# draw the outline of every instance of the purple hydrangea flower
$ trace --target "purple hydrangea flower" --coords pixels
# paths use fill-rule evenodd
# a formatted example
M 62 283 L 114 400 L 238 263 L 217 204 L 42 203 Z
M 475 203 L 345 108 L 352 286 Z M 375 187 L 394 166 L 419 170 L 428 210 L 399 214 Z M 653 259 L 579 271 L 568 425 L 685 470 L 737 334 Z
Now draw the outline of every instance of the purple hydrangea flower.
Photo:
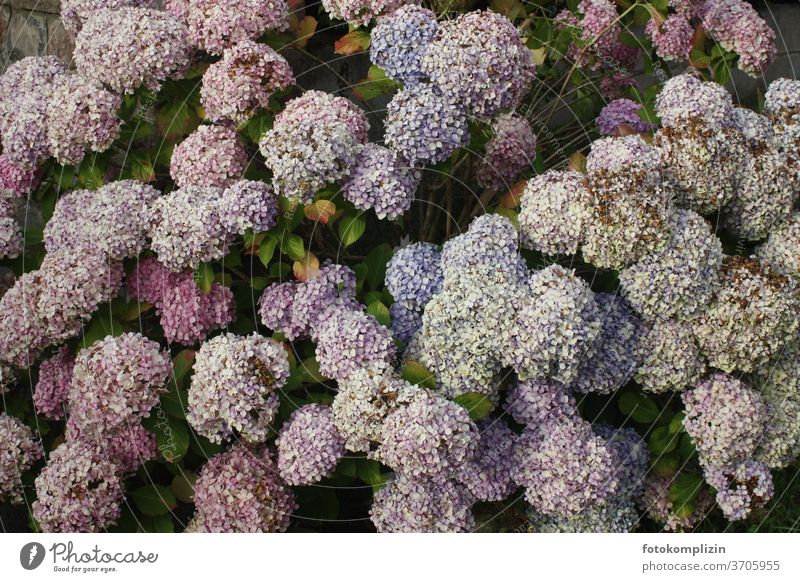
M 679 14 L 670 14 L 661 22 L 654 18 L 650 19 L 645 28 L 645 32 L 652 42 L 657 55 L 667 61 L 683 61 L 688 60 L 692 45 L 694 30 L 688 18 Z
M 619 98 L 613 100 L 603 107 L 596 120 L 597 128 L 601 135 L 606 136 L 615 136 L 622 126 L 627 126 L 633 131 L 639 133 L 645 133 L 650 131 L 654 126 L 642 119 L 637 113 L 642 107 L 642 104 L 626 98 Z
M 39 439 L 35 438 L 33 431 L 18 419 L 0 411 L 0 502 L 15 504 L 21 504 L 25 500 L 21 475 L 32 467 L 35 462 L 42 458 L 43 454 L 42 446 Z
M 430 10 L 411 3 L 403 6 L 391 13 L 377 19 L 377 23 L 370 33 L 370 60 L 384 71 L 387 76 L 403 83 L 408 86 L 418 83 L 423 75 L 422 60 L 429 44 L 438 30 L 436 15 Z
M 74 358 L 69 347 L 64 345 L 54 355 L 42 362 L 39 368 L 39 375 L 33 398 L 34 405 L 38 413 L 53 419 L 59 419 L 63 417 L 66 411 L 68 395 L 73 374 Z
M 654 323 L 644 337 L 640 345 L 642 360 L 634 376 L 635 381 L 641 385 L 644 390 L 655 393 L 662 393 L 670 391 L 680 392 L 697 384 L 706 370 L 705 360 L 700 353 L 699 347 L 693 335 L 691 325 L 687 322 L 672 320 L 665 320 Z
M 309 485 L 319 481 L 333 472 L 345 453 L 344 439 L 339 433 L 335 425 L 331 408 L 321 404 L 309 404 L 296 409 L 282 427 L 276 440 L 277 452 L 277 464 L 280 474 L 289 485 Z
M 704 474 L 708 483 L 717 490 L 716 500 L 725 517 L 730 521 L 746 519 L 753 509 L 764 506 L 772 497 L 774 493 L 774 487 L 772 477 L 768 468 L 760 462 L 747 460 L 726 467 L 704 466 Z
M 234 128 L 226 125 L 202 125 L 174 148 L 170 163 L 170 174 L 178 188 L 191 187 L 203 187 L 226 188 L 242 178 L 248 163 L 248 156 L 240 139 Z
M 385 283 L 387 289 L 396 301 L 407 301 L 424 307 L 431 297 L 440 291 L 443 279 L 443 275 L 440 267 L 441 253 L 437 247 L 430 243 L 419 242 L 411 244 L 396 250 L 386 268 Z
M 249 40 L 255 40 L 267 31 L 284 31 L 288 26 L 288 3 L 284 0 L 189 0 L 185 10 L 185 18 L 190 39 L 194 45 L 211 54 L 219 55 L 226 49 L 238 43 Z
M 484 501 L 501 501 L 510 495 L 517 487 L 511 479 L 513 467 L 513 449 L 516 438 L 515 434 L 503 420 L 487 419 L 478 426 L 480 436 L 474 457 L 466 462 L 457 472 L 456 478 L 467 487 L 468 491 L 478 499 Z
M 513 181 L 524 171 L 531 168 L 536 157 L 536 138 L 530 125 L 524 117 L 512 113 L 499 115 L 492 123 L 492 129 L 493 135 L 485 147 L 485 155 L 476 171 L 476 178 L 479 184 L 487 190 L 506 191 L 513 185 Z

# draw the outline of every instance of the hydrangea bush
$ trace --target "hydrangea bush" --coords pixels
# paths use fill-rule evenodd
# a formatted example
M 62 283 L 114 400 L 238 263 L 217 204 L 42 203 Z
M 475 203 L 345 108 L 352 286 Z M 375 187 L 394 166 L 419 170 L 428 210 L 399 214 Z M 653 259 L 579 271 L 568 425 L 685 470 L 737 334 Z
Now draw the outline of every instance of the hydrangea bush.
M 74 63 L 34 56 L 10 64 L 0 78 L 0 501 L 34 532 L 264 532 L 303 531 L 450 532 L 490 531 L 581 532 L 785 530 L 800 448 L 800 80 L 765 81 L 763 103 L 739 102 L 729 88 L 732 73 L 768 79 L 777 35 L 745 0 L 664 1 L 430 2 L 395 0 L 325 0 L 320 4 L 280 0 L 72 0 L 61 2 L 64 27 L 75 39 Z

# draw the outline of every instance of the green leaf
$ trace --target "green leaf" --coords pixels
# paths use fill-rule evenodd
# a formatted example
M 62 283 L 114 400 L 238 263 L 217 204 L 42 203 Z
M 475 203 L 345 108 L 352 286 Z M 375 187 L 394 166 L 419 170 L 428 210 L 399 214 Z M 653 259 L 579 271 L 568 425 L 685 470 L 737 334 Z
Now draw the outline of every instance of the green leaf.
M 366 227 L 366 219 L 364 214 L 360 212 L 354 215 L 344 216 L 339 223 L 338 230 L 340 240 L 345 247 L 352 245 L 361 238 L 365 231 Z
M 225 446 L 221 444 L 213 443 L 206 438 L 192 431 L 190 439 L 190 451 L 204 459 L 209 459 L 225 450 Z
M 200 290 L 206 295 L 210 293 L 215 279 L 215 272 L 213 266 L 209 263 L 203 263 L 194 271 L 194 280 Z
M 187 452 L 189 447 L 189 432 L 185 421 L 170 416 L 164 415 L 163 417 L 159 416 L 154 426 L 156 434 L 156 442 L 159 450 L 166 461 L 170 463 L 176 464 L 180 462 Z
M 434 375 L 420 363 L 415 361 L 410 360 L 406 361 L 401 374 L 402 378 L 412 384 L 420 386 L 431 389 L 436 389 L 436 384 Z
M 694 66 L 708 66 L 711 62 L 711 57 L 700 50 L 696 49 L 692 49 L 690 52 L 690 60 Z
M 453 402 L 457 403 L 466 409 L 473 420 L 478 421 L 486 417 L 493 409 L 494 405 L 486 395 L 475 392 L 469 392 L 457 396 L 453 398 Z
M 199 475 L 189 471 L 184 470 L 179 474 L 174 477 L 170 487 L 177 500 L 186 503 L 192 503 L 194 496 L 194 487 Z
M 144 515 L 139 520 L 142 530 L 146 533 L 174 533 L 174 525 L 171 516 L 167 515 L 153 516 Z
M 247 121 L 244 127 L 244 133 L 253 144 L 258 144 L 263 135 L 273 127 L 273 117 L 271 113 L 262 110 L 255 114 L 251 119 Z
M 98 163 L 96 157 L 87 157 L 81 164 L 79 169 L 78 178 L 80 185 L 84 188 L 92 190 L 101 187 L 105 182 L 105 168 Z
M 130 174 L 133 179 L 145 183 L 153 182 L 156 178 L 155 172 L 152 160 L 148 156 L 134 151 L 131 155 L 130 166 Z
M 160 108 L 156 116 L 156 126 L 160 134 L 168 141 L 176 141 L 194 131 L 200 125 L 200 120 L 189 103 L 185 100 L 176 99 L 168 102 Z
M 652 453 L 656 456 L 671 452 L 678 446 L 679 437 L 675 434 L 669 431 L 669 427 L 658 427 L 652 431 L 648 438 L 648 444 Z
M 116 337 L 121 335 L 125 332 L 122 326 L 111 314 L 103 313 L 94 317 L 84 331 L 83 335 L 76 349 L 87 348 L 96 342 L 109 336 Z
M 375 301 L 370 303 L 367 309 L 367 313 L 373 316 L 382 326 L 389 327 L 391 324 L 391 319 L 389 310 L 381 301 Z
M 629 416 L 638 423 L 647 424 L 654 422 L 659 416 L 659 410 L 656 404 L 646 396 L 642 394 L 634 392 L 626 392 L 619 397 L 618 406 L 621 412 L 627 416 Z
M 653 463 L 653 470 L 659 475 L 665 477 L 671 477 L 678 471 L 680 460 L 677 454 L 671 452 L 670 454 L 662 455 L 655 459 Z
M 682 473 L 675 478 L 668 491 L 668 496 L 676 511 L 692 504 L 699 494 L 703 485 L 703 478 L 701 475 L 689 473 Z
M 674 416 L 670 422 L 669 427 L 669 432 L 674 434 L 683 431 L 684 425 L 685 412 L 681 411 Z
M 301 378 L 302 382 L 319 384 L 324 383 L 329 379 L 320 373 L 319 363 L 315 357 L 310 357 L 301 362 L 297 369 L 300 370 Z
M 368 268 L 367 275 L 367 281 L 371 289 L 376 290 L 380 288 L 384 283 L 387 264 L 391 259 L 393 254 L 392 249 L 388 244 L 384 243 L 372 249 L 366 257 L 364 261 Z
M 141 513 L 147 516 L 159 516 L 167 514 L 176 507 L 177 503 L 175 496 L 169 488 L 165 486 L 157 484 L 149 484 L 128 493 L 128 497 L 134 504 Z
M 357 459 L 356 466 L 356 474 L 358 478 L 367 484 L 372 486 L 374 491 L 385 484 L 385 475 L 381 473 L 380 464 L 374 460 L 362 457 Z
M 299 261 L 306 258 L 306 252 L 303 240 L 301 236 L 294 234 L 289 234 L 282 240 L 282 252 L 290 257 L 294 261 Z
M 685 461 L 690 459 L 694 456 L 696 452 L 696 448 L 692 438 L 688 433 L 684 433 L 681 438 L 680 443 L 678 447 L 678 452 L 681 458 Z
M 265 267 L 269 267 L 269 264 L 274 255 L 278 240 L 272 236 L 267 236 L 260 243 L 258 252 L 259 258 Z

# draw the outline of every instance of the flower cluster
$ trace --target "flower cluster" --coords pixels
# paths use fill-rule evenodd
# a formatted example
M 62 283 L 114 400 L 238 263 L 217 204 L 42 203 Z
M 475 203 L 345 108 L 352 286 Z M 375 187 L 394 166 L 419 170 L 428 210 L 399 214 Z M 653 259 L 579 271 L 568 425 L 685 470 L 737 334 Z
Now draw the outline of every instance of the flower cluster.
M 653 44 L 657 55 L 667 61 L 687 61 L 692 47 L 694 30 L 688 18 L 680 14 L 671 14 L 660 23 L 655 17 L 646 24 L 645 31 Z
M 439 28 L 434 12 L 410 2 L 391 13 L 380 17 L 371 32 L 370 53 L 370 60 L 384 71 L 388 77 L 401 82 L 406 86 L 418 83 L 423 76 L 422 62 L 426 49 Z
M 188 0 L 185 10 L 185 20 L 189 36 L 193 45 L 211 54 L 219 55 L 226 49 L 238 43 L 249 40 L 255 40 L 267 31 L 282 31 L 288 27 L 288 6 L 286 0 Z
M 624 98 L 618 98 L 608 103 L 600 112 L 596 120 L 597 128 L 601 135 L 608 136 L 618 135 L 617 134 L 626 130 L 638 133 L 644 133 L 650 131 L 653 126 L 638 115 L 638 111 L 641 109 L 642 105 L 630 99 Z
M 493 135 L 486 145 L 485 155 L 477 169 L 476 177 L 479 184 L 489 190 L 508 190 L 511 186 L 514 179 L 527 168 L 531 167 L 536 156 L 536 138 L 527 120 L 523 117 L 513 114 L 501 114 L 492 122 L 492 129 Z
M 737 257 L 724 257 L 722 269 L 720 288 L 707 310 L 692 321 L 693 331 L 702 351 L 711 365 L 727 372 L 738 370 L 749 372 L 779 353 L 787 341 L 794 339 L 800 322 L 800 294 L 793 279 L 778 273 L 753 258 Z
M 395 152 L 383 146 L 372 143 L 359 145 L 357 157 L 349 175 L 342 184 L 342 193 L 345 199 L 351 202 L 357 208 L 363 210 L 373 209 L 378 218 L 394 219 L 402 215 L 411 207 L 421 176 L 419 171 L 409 166 L 408 162 Z
M 64 416 L 66 409 L 68 396 L 73 375 L 74 363 L 74 358 L 68 346 L 64 345 L 55 354 L 41 363 L 33 399 L 35 407 L 38 413 L 53 419 L 58 419 Z
M 68 399 L 71 426 L 82 435 L 104 437 L 138 424 L 149 415 L 151 410 L 157 404 L 160 394 L 167 390 L 166 382 L 171 370 L 171 362 L 166 352 L 162 351 L 158 343 L 137 333 L 126 333 L 117 337 L 109 336 L 80 351 L 75 359 Z
M 44 532 L 55 533 L 97 532 L 105 530 L 116 522 L 120 515 L 123 498 L 123 489 L 117 466 L 100 445 L 79 440 L 73 441 L 68 440 L 51 453 L 47 464 L 35 481 L 37 498 L 32 505 L 32 516 Z
M 442 23 L 425 52 L 422 65 L 423 71 L 448 97 L 457 101 L 472 115 L 481 118 L 490 118 L 501 111 L 516 107 L 529 87 L 536 70 L 530 51 L 523 43 L 516 28 L 505 16 L 491 11 L 471 11 L 453 20 Z
M 704 28 L 723 49 L 738 53 L 738 68 L 754 77 L 760 75 L 763 69 L 772 62 L 776 52 L 775 41 L 775 33 L 750 4 L 742 0 L 707 0 L 698 11 Z
M 286 351 L 279 342 L 254 334 L 243 336 L 226 333 L 213 338 L 202 345 L 196 356 L 188 399 L 187 420 L 196 431 L 213 442 L 219 443 L 237 436 L 250 443 L 259 443 L 266 440 L 279 404 L 279 392 L 289 378 L 289 364 Z
M 463 108 L 454 102 L 433 85 L 426 83 L 422 83 L 400 90 L 387 105 L 387 114 L 385 120 L 385 139 L 387 146 L 396 151 L 411 164 L 424 163 L 434 164 L 446 160 L 457 148 L 466 146 L 469 141 L 469 136 L 467 116 Z
M 282 427 L 276 441 L 277 451 L 277 464 L 280 475 L 288 485 L 309 485 L 317 482 L 331 473 L 345 453 L 344 440 L 336 428 L 331 407 L 320 404 L 309 404 L 296 409 Z
M 170 163 L 170 174 L 178 188 L 199 187 L 226 188 L 242 178 L 248 162 L 248 156 L 234 128 L 226 125 L 202 125 L 174 148 Z
M 84 23 L 97 11 L 103 9 L 115 10 L 127 7 L 155 7 L 156 0 L 62 0 L 60 4 L 60 16 L 65 29 L 74 36 L 79 33 Z
M 683 321 L 665 320 L 654 323 L 650 328 L 640 344 L 642 360 L 634 375 L 635 381 L 641 385 L 644 390 L 655 393 L 662 393 L 670 391 L 679 392 L 696 385 L 706 371 L 706 365 L 692 332 L 691 325 Z
M 774 491 L 772 477 L 767 467 L 756 461 L 748 460 L 722 468 L 709 466 L 704 468 L 705 477 L 708 483 L 717 490 L 716 501 L 726 518 L 731 521 L 745 519 L 753 509 L 765 505 L 773 495 Z
M 114 261 L 136 256 L 145 248 L 146 234 L 151 217 L 150 209 L 162 195 L 155 188 L 134 180 L 124 180 L 110 183 L 96 190 L 74 190 L 60 197 L 53 213 L 44 230 L 44 240 L 47 251 L 53 253 L 62 250 L 80 251 L 91 247 Z
M 0 502 L 16 504 L 23 503 L 24 498 L 23 484 L 20 476 L 32 467 L 35 462 L 42 458 L 42 446 L 34 436 L 33 431 L 16 418 L 3 412 L 0 415 Z
M 22 251 L 24 242 L 22 229 L 16 218 L 20 201 L 20 196 L 11 190 L 0 190 L 0 258 L 16 258 Z
M 664 524 L 664 530 L 671 531 L 677 531 L 690 530 L 705 518 L 710 511 L 714 500 L 706 488 L 701 488 L 693 504 L 688 506 L 676 507 L 669 495 L 670 488 L 675 482 L 677 475 L 660 475 L 654 472 L 648 476 L 643 495 L 640 501 L 640 506 L 654 521 Z
M 291 68 L 284 58 L 268 46 L 249 41 L 244 41 L 224 51 L 222 59 L 210 65 L 203 77 L 201 92 L 201 102 L 209 119 L 215 122 L 230 120 L 238 124 L 244 123 L 259 110 L 267 107 L 271 96 L 278 90 L 287 88 L 296 82 Z
M 264 448 L 249 448 L 238 443 L 226 452 L 218 455 L 205 464 L 194 487 L 195 516 L 185 531 L 214 533 L 229 532 L 284 532 L 289 526 L 292 515 L 297 508 L 293 492 L 282 480 L 268 450 Z
M 101 82 L 117 93 L 132 93 L 141 86 L 156 91 L 167 78 L 180 76 L 190 64 L 191 48 L 186 27 L 169 13 L 143 8 L 122 8 L 118 10 L 96 10 L 85 22 L 75 41 L 74 61 L 78 71 L 87 77 Z
M 322 4 L 324 8 L 332 18 L 342 20 L 354 25 L 367 25 L 374 19 L 386 14 L 390 14 L 402 6 L 407 3 L 415 3 L 419 0 L 323 0 Z
M 129 276 L 127 287 L 130 296 L 153 305 L 160 318 L 160 323 L 167 341 L 188 345 L 192 345 L 205 339 L 210 332 L 224 327 L 235 319 L 235 304 L 232 291 L 219 283 L 213 283 L 208 293 L 204 293 L 195 283 L 192 271 L 173 273 L 152 257 L 147 257 L 140 260 Z
M 784 222 L 778 225 L 771 231 L 767 240 L 756 249 L 756 256 L 764 264 L 778 272 L 793 277 L 800 282 L 800 212 L 795 212 Z
M 261 139 L 259 145 L 267 166 L 273 172 L 273 185 L 279 194 L 307 203 L 311 201 L 315 193 L 327 183 L 340 181 L 348 175 L 357 158 L 359 144 L 365 142 L 369 126 L 365 114 L 351 102 L 342 97 L 335 97 L 319 91 L 306 91 L 303 95 L 288 102 L 284 110 L 276 116 L 273 126 Z

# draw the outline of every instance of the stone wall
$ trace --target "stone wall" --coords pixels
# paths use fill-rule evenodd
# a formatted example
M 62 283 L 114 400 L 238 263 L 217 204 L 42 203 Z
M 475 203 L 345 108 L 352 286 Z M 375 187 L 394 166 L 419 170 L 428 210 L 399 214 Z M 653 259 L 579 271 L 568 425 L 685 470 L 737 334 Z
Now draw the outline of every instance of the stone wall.
M 59 0 L 0 0 L 0 71 L 4 70 L 9 63 L 26 56 L 39 55 L 54 55 L 68 62 L 72 59 L 72 42 L 70 36 L 63 27 L 59 18 Z

